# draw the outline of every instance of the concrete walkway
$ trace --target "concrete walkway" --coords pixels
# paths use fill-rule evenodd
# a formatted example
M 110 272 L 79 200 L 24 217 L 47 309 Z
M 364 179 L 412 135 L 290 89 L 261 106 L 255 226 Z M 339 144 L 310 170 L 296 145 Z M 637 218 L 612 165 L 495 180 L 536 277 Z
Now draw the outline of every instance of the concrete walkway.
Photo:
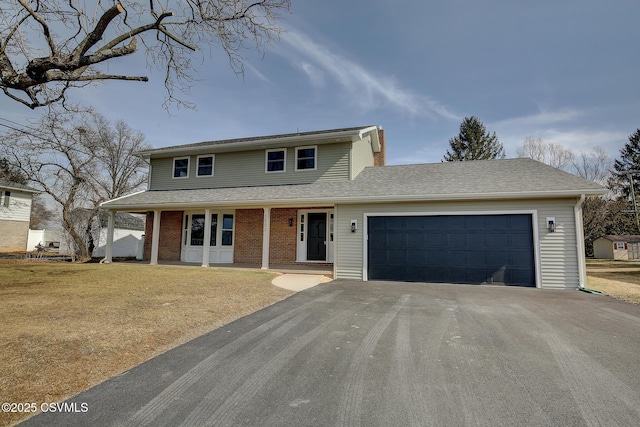
M 281 288 L 296 292 L 299 292 L 310 288 L 322 283 L 330 282 L 332 279 L 324 275 L 306 274 L 283 274 L 273 279 L 272 284 Z

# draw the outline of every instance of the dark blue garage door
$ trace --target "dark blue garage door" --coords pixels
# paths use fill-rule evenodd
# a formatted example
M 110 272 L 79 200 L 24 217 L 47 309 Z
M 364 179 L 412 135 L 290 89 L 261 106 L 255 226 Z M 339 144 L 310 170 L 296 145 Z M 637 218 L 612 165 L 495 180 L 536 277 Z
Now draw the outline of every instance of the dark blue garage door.
M 378 280 L 478 284 L 486 283 L 535 287 L 535 278 L 532 221 L 531 214 L 511 214 L 507 215 L 468 215 L 422 216 L 368 217 L 368 280 Z

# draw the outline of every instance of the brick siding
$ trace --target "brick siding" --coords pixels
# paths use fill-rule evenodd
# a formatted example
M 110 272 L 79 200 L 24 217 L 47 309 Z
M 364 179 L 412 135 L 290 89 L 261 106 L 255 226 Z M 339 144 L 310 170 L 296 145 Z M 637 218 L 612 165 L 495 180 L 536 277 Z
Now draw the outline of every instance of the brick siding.
M 296 260 L 297 212 L 297 208 L 280 208 L 271 210 L 270 250 L 270 264 L 293 264 Z M 293 219 L 293 224 L 289 227 L 289 219 Z
M 2 237 L 0 240 L 0 252 L 25 252 L 27 248 L 27 242 L 29 231 L 29 221 L 0 220 L 0 234 Z
M 380 129 L 378 131 L 378 135 L 381 147 L 381 151 L 378 153 L 374 153 L 374 166 L 386 166 L 386 148 L 384 130 Z
M 158 254 L 158 260 L 175 261 L 180 261 L 183 214 L 183 211 L 162 211 L 160 219 L 160 232 Z M 144 247 L 144 260 L 150 260 L 151 256 L 151 248 L 153 228 L 153 222 L 154 212 L 148 212 L 146 218 L 145 238 Z
M 263 209 L 236 209 L 235 226 L 234 257 L 234 263 L 260 264 L 262 259 L 263 211 Z

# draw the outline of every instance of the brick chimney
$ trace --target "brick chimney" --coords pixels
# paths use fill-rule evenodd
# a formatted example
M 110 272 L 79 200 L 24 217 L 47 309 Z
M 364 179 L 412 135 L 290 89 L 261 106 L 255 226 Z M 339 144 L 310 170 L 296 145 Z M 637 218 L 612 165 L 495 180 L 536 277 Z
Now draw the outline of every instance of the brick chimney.
M 384 130 L 380 128 L 378 130 L 378 136 L 380 144 L 381 149 L 379 153 L 374 153 L 374 166 L 386 166 L 386 148 Z

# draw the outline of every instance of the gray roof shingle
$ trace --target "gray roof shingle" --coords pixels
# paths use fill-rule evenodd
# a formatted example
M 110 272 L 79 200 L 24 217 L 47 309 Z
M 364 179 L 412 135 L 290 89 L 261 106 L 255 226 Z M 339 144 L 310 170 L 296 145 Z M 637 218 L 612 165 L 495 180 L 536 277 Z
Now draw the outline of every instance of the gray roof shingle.
M 506 159 L 502 160 L 473 161 L 376 167 L 367 167 L 352 181 L 320 181 L 310 184 L 187 190 L 157 191 L 146 191 L 107 202 L 102 206 L 108 209 L 142 209 L 207 206 L 309 205 L 320 203 L 341 203 L 448 200 L 537 198 L 604 194 L 606 190 L 597 184 L 531 159 Z
M 0 178 L 0 188 L 4 188 L 33 193 L 37 193 L 40 191 L 17 182 L 8 180 L 4 178 Z

